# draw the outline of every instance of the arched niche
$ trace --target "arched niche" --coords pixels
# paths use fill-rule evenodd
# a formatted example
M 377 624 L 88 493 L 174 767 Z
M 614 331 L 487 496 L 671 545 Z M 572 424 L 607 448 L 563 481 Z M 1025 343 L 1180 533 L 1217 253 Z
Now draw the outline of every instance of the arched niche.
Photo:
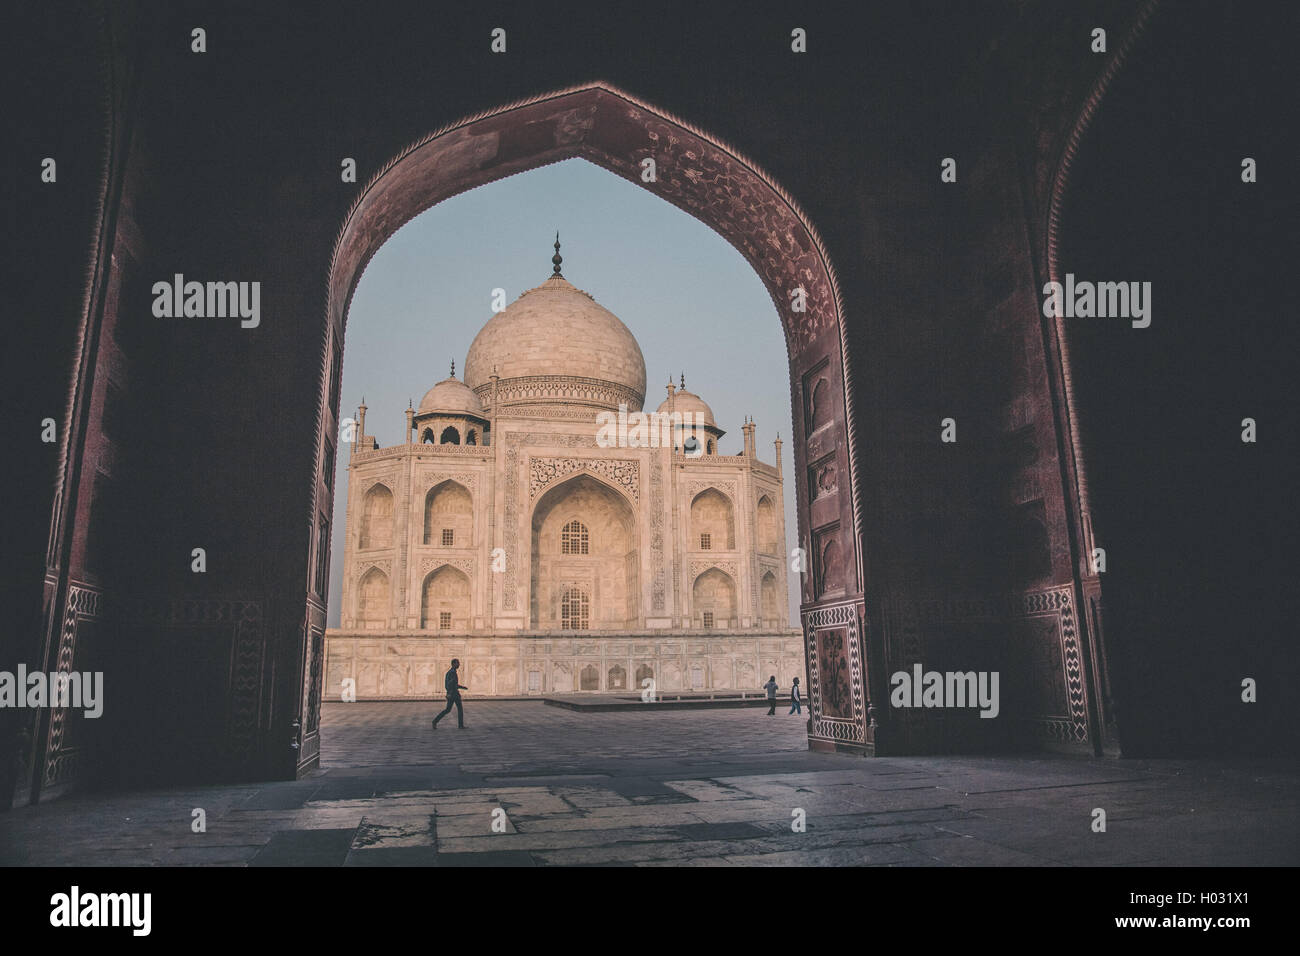
M 736 547 L 735 510 L 731 499 L 716 488 L 708 488 L 703 490 L 692 499 L 690 509 L 690 525 L 688 550 L 715 551 L 733 551 Z
M 463 571 L 448 564 L 435 569 L 426 576 L 421 589 L 421 627 L 426 629 L 463 631 L 468 629 L 470 622 L 470 580 Z
M 393 517 L 393 496 L 391 490 L 382 484 L 376 484 L 367 490 L 363 498 L 361 519 L 358 544 L 359 550 L 371 550 L 389 548 L 392 543 Z
M 473 499 L 469 490 L 455 481 L 447 480 L 429 489 L 425 497 L 423 528 L 423 544 L 427 546 L 469 548 L 473 543 Z

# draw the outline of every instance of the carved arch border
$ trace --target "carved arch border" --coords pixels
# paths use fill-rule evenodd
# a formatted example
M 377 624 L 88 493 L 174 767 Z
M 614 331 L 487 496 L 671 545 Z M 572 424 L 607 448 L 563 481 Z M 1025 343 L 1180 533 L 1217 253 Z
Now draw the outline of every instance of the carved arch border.
M 692 588 L 700 578 L 711 570 L 716 570 L 728 577 L 735 588 L 739 589 L 738 574 L 738 568 L 736 563 L 727 561 L 720 562 L 714 561 L 693 561 L 690 566 L 689 575 Z
M 640 463 L 638 459 L 579 458 L 575 456 L 540 456 L 528 455 L 529 484 L 529 501 L 537 502 L 553 489 L 579 475 L 586 475 L 619 492 L 635 509 L 640 498 Z M 570 470 L 553 474 L 540 481 L 534 477 L 533 471 L 538 463 L 554 462 L 558 460 L 584 462 Z M 626 486 L 619 486 L 609 475 L 603 474 L 595 466 L 603 463 L 618 464 L 630 471 L 630 480 Z
M 342 221 L 331 255 L 325 301 L 326 334 L 320 348 L 321 380 L 328 376 L 332 339 L 343 339 L 350 301 L 369 261 L 385 241 L 408 220 L 445 199 L 496 180 L 570 158 L 582 158 L 650 190 L 713 229 L 739 251 L 764 283 L 780 318 L 789 358 L 795 434 L 794 445 L 798 535 L 803 542 L 812 534 L 810 489 L 804 487 L 803 472 L 809 462 L 840 446 L 850 486 L 840 500 L 842 548 L 848 549 L 849 592 L 860 602 L 864 587 L 863 489 L 843 295 L 823 239 L 800 205 L 759 165 L 721 139 L 606 82 L 599 80 L 525 98 L 459 119 L 409 144 L 366 182 Z M 836 370 L 831 379 L 844 427 L 843 440 L 823 450 L 827 435 L 806 435 L 803 420 L 804 380 L 809 372 L 829 365 Z M 654 157 L 658 176 L 654 184 L 640 183 L 641 160 Z M 320 454 L 321 425 L 328 417 L 318 405 L 316 457 Z M 515 608 L 508 580 L 502 607 Z M 819 597 L 805 605 L 805 614 L 822 602 Z M 313 516 L 323 504 L 312 500 Z M 803 306 L 796 313 L 793 298 Z
M 1159 4 L 1159 0 L 1146 0 L 1136 13 L 1130 26 L 1085 97 L 1064 141 L 1053 175 L 1044 233 L 1044 262 L 1049 282 L 1061 282 L 1060 246 L 1066 200 L 1069 194 L 1075 161 L 1101 103 L 1113 80 L 1125 63 Z M 1068 341 L 1064 317 L 1058 316 L 1054 319 L 1053 332 L 1059 355 L 1071 454 L 1077 479 L 1077 495 L 1083 529 L 1082 549 L 1087 550 L 1091 542 L 1089 489 L 1079 434 Z
M 564 474 L 537 488 L 535 497 L 529 500 L 528 517 L 531 523 L 544 499 L 576 479 L 586 477 L 598 482 L 602 487 L 616 494 L 622 503 L 629 508 L 634 518 L 638 515 L 639 498 L 612 481 L 606 476 L 584 467 Z
M 1100 577 L 1089 568 L 1088 559 L 1094 546 L 1090 491 L 1080 431 L 1068 334 L 1064 317 L 1058 315 L 1043 331 L 1055 353 L 1061 406 L 1057 413 L 1058 429 L 1067 432 L 1061 468 L 1071 525 L 1072 576 L 1078 592 L 1075 643 L 1084 658 L 1067 677 L 1075 680 L 1081 668 L 1087 675 L 1087 697 L 1092 703 L 1088 710 L 1094 715 L 1086 728 L 1094 753 L 1100 755 L 1107 746 L 1119 740 L 1102 616 L 1102 587 Z M 1043 225 L 1043 268 L 1049 282 L 1061 282 L 1060 247 L 1066 205 L 1076 159 L 1111 83 L 1126 63 L 1160 4 L 1160 0 L 1144 0 L 1133 16 L 1118 45 L 1091 86 L 1065 136 L 1052 173 L 1046 219 Z M 1070 728 L 1070 734 L 1079 740 L 1079 725 Z

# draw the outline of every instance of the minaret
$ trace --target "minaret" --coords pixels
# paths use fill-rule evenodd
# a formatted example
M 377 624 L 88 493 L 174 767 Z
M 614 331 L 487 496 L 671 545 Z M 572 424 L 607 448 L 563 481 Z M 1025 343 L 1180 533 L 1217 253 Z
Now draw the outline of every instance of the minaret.
M 744 456 L 752 459 L 756 457 L 755 440 L 755 425 L 752 418 L 747 417 L 742 429 L 744 436 Z
M 675 409 L 675 402 L 674 397 L 676 389 L 670 373 L 668 377 L 668 381 L 666 386 L 667 396 L 669 423 L 666 427 L 668 432 L 669 447 L 673 453 L 678 452 L 678 426 L 672 423 L 672 415 Z
M 354 456 L 357 448 L 361 442 L 365 432 L 365 419 L 367 408 L 363 396 L 362 401 L 358 408 L 358 416 L 351 450 L 350 457 Z
M 414 412 L 412 399 L 408 399 L 408 408 L 406 411 L 406 444 L 413 444 L 413 420 Z
M 775 455 L 775 462 L 778 478 L 782 478 L 782 447 L 783 443 L 779 437 L 779 431 L 774 441 Z

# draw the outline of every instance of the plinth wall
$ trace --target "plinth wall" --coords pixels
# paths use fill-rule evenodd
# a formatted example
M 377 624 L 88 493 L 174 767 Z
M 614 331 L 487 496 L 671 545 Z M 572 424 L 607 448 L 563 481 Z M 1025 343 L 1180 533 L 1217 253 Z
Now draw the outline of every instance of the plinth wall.
M 326 632 L 326 676 L 323 700 L 342 700 L 345 679 L 354 679 L 356 700 L 426 699 L 444 696 L 443 679 L 453 657 L 461 660 L 460 680 L 469 696 L 539 696 L 558 693 L 623 693 L 642 690 L 649 676 L 659 692 L 694 690 L 756 691 L 774 673 L 782 690 L 787 692 L 795 676 L 806 687 L 803 637 L 798 629 L 763 631 L 678 631 L 656 635 L 643 632 L 603 632 L 586 635 L 534 633 L 502 636 L 440 635 L 436 636 L 333 630 Z

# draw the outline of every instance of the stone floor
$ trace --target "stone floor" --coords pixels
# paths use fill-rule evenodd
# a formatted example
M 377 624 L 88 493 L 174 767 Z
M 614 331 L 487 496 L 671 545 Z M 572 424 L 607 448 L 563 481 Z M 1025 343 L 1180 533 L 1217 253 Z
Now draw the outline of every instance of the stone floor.
M 323 712 L 323 768 L 307 779 L 289 782 L 83 795 L 0 814 L 0 862 L 12 865 L 241 865 L 400 866 L 618 864 L 657 865 L 1296 865 L 1300 860 L 1300 775 L 1294 763 L 1259 761 L 1118 761 L 1049 756 L 865 758 L 808 753 L 802 718 L 758 710 L 580 713 L 532 702 L 470 701 L 463 731 L 451 720 L 430 731 L 430 703 L 326 704 Z M 194 833 L 190 825 L 197 807 L 206 813 L 206 832 Z M 1106 810 L 1106 832 L 1092 832 L 1095 807 Z M 804 833 L 791 829 L 799 815 L 807 822 Z

